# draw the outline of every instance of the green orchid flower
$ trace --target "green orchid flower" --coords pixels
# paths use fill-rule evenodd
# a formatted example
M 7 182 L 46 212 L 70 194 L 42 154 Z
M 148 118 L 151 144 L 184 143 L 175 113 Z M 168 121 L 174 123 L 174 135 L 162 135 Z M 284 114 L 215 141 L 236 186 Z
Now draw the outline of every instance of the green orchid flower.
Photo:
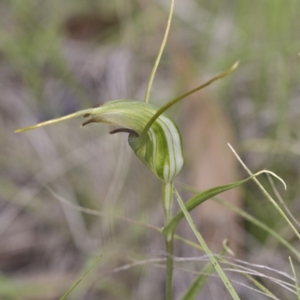
M 205 87 L 218 79 L 224 77 L 231 72 L 237 67 L 237 62 L 229 70 L 222 74 L 215 77 L 204 84 L 189 92 L 169 102 L 164 106 L 160 108 L 148 103 L 134 100 L 115 100 L 105 103 L 99 107 L 82 110 L 69 115 L 16 130 L 15 132 L 19 133 L 76 117 L 82 116 L 89 119 L 82 124 L 82 127 L 90 123 L 105 123 L 120 127 L 110 133 L 125 132 L 129 134 L 128 139 L 129 145 L 137 156 L 159 179 L 165 183 L 171 183 L 182 168 L 184 163 L 181 135 L 175 123 L 168 117 L 164 113 L 167 109 L 187 96 Z

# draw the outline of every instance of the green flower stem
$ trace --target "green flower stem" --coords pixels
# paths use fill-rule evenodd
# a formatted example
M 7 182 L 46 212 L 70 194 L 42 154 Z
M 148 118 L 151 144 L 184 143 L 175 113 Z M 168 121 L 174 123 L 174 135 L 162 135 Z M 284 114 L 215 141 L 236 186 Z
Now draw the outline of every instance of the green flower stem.
M 172 300 L 172 293 L 173 271 L 173 253 L 174 235 L 173 233 L 168 235 L 164 235 L 166 247 L 167 256 L 166 269 L 167 273 L 166 280 L 166 300 Z M 166 181 L 163 185 L 163 202 L 164 218 L 165 226 L 169 223 L 172 218 L 172 211 L 173 189 L 173 183 L 167 182 Z
M 172 300 L 172 296 L 173 270 L 173 249 L 174 245 L 173 241 L 173 234 L 172 237 L 170 240 L 165 239 L 167 255 L 167 264 L 166 268 L 167 272 L 166 283 L 166 300 Z
M 167 182 L 166 181 L 163 185 L 163 203 L 164 215 L 165 225 L 166 225 L 171 221 L 172 217 L 172 209 L 173 191 L 173 183 Z

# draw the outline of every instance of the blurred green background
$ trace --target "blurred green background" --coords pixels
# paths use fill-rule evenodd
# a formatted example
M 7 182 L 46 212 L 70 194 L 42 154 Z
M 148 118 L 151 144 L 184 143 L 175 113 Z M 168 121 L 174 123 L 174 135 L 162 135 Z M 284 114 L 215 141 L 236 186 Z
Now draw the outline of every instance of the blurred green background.
M 162 0 L 89 0 L 85 1 L 73 0 L 0 0 L 0 7 L 0 284 L 0 300 L 21 299 L 31 300 L 58 299 L 98 255 L 103 254 L 100 263 L 72 294 L 68 299 L 163 299 L 164 270 L 150 263 L 114 273 L 113 269 L 140 259 L 145 260 L 164 255 L 164 243 L 160 235 L 136 224 L 131 224 L 108 216 L 115 214 L 161 227 L 163 223 L 160 202 L 161 185 L 131 153 L 124 134 L 109 136 L 109 128 L 100 124 L 81 129 L 79 120 L 73 120 L 19 135 L 13 135 L 14 129 L 97 105 L 113 99 L 130 99 L 143 100 L 148 78 L 165 30 L 170 1 Z M 233 74 L 196 96 L 195 101 L 208 98 L 228 121 L 236 149 L 252 171 L 268 168 L 286 180 L 288 190 L 281 194 L 296 218 L 300 218 L 299 185 L 299 166 L 300 145 L 299 141 L 300 47 L 300 2 L 296 0 L 228 0 L 224 1 L 176 0 L 174 17 L 168 42 L 154 82 L 150 101 L 158 106 L 198 85 L 208 78 L 230 67 L 235 61 L 240 60 L 240 66 Z M 264 232 L 247 222 L 241 221 L 238 226 L 243 237 L 239 244 L 239 257 L 252 262 L 270 265 L 281 270 L 289 270 L 286 251 Z M 270 226 L 298 248 L 299 242 L 253 183 L 248 183 L 240 193 L 239 206 Z M 218 138 L 211 131 L 211 123 L 199 128 L 191 127 L 189 111 L 183 102 L 170 110 L 169 115 L 176 121 L 183 132 L 192 132 L 196 135 L 207 134 L 211 140 Z M 74 205 L 79 205 L 107 213 L 105 217 L 91 216 L 75 210 L 59 202 L 47 187 Z M 194 276 L 179 271 L 175 278 L 175 299 L 179 298 Z M 193 163 L 183 136 L 187 157 L 186 167 L 178 181 L 192 184 L 190 167 Z M 220 283 L 215 279 L 218 288 L 206 291 L 207 295 L 198 299 L 226 299 Z M 240 287 L 244 299 L 268 299 Z M 238 175 L 235 179 L 244 178 L 246 173 L 236 164 L 232 165 Z M 183 247 L 177 254 L 182 256 L 197 255 Z M 221 169 L 225 184 L 232 180 L 225 175 L 233 170 Z M 271 285 L 271 289 L 287 300 L 285 292 Z M 196 156 L 204 156 L 201 144 Z M 271 192 L 267 178 L 261 178 Z M 220 153 L 229 151 L 225 143 Z M 192 234 L 183 230 L 188 239 Z M 219 168 L 211 161 L 212 168 Z M 221 122 L 217 116 L 213 122 Z

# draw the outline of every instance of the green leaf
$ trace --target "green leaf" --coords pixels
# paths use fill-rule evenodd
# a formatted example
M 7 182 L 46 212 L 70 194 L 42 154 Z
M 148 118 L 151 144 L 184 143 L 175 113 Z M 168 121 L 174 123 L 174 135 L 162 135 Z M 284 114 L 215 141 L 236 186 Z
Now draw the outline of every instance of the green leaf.
M 188 289 L 184 295 L 182 299 L 183 300 L 191 300 L 196 299 L 196 298 L 199 294 L 204 286 L 209 276 L 213 273 L 215 269 L 212 263 L 210 262 L 209 262 L 202 268 L 201 273 L 203 273 L 196 277 L 196 278 L 192 284 Z M 225 248 L 220 254 L 221 258 L 226 252 Z
M 100 261 L 101 257 L 101 255 L 93 264 L 83 275 L 67 292 L 59 299 L 61 300 L 65 300 L 67 297 L 78 285 L 88 274 L 97 264 Z
M 279 298 L 278 298 L 268 289 L 261 283 L 253 277 L 246 273 L 242 273 L 244 272 L 240 273 L 246 278 L 262 292 L 266 295 L 268 295 L 271 299 L 280 300 Z M 235 268 L 233 269 L 239 269 L 237 268 L 233 267 Z
M 201 274 L 196 278 L 183 297 L 182 300 L 191 300 L 196 299 L 196 298 L 199 294 L 204 286 L 207 280 L 209 275 L 213 273 L 215 269 L 214 268 L 211 262 L 210 262 L 206 264 L 200 272 L 204 274 Z
M 202 247 L 204 251 L 208 256 L 211 262 L 228 291 L 234 300 L 240 300 L 240 299 L 228 278 L 210 250 L 202 236 L 197 230 L 195 225 L 180 196 L 176 189 L 175 190 L 175 194 L 178 202 L 182 211 L 183 211 L 184 215 L 188 222 L 199 243 Z
M 234 182 L 229 184 L 215 187 L 207 190 L 196 195 L 190 199 L 185 203 L 185 206 L 188 212 L 192 210 L 199 205 L 209 199 L 228 190 L 232 189 L 239 186 L 243 184 L 251 179 L 256 179 L 257 176 L 264 173 L 270 174 L 279 180 L 285 185 L 284 181 L 274 173 L 270 171 L 266 170 L 263 170 L 258 172 L 243 180 Z M 184 216 L 184 215 L 183 211 L 179 211 L 173 218 L 165 227 L 162 232 L 166 236 L 170 234 L 173 234 L 177 226 L 181 220 Z
M 220 186 L 212 188 L 201 193 L 195 196 L 188 200 L 185 204 L 187 211 L 191 211 L 192 210 L 199 205 L 209 199 L 221 193 L 239 186 L 251 179 L 253 177 L 249 177 L 249 178 L 239 181 L 225 185 Z M 175 230 L 177 226 L 184 216 L 184 215 L 183 211 L 181 211 L 176 214 L 163 230 L 163 234 L 167 235 L 173 233 Z

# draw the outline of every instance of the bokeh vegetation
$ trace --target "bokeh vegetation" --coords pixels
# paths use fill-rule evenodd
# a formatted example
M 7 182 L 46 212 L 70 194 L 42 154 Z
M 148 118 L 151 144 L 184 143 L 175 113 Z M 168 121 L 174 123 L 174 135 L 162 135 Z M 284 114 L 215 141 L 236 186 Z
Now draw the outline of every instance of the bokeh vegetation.
M 0 123 L 0 159 L 1 165 L 0 192 L 0 299 L 58 299 L 101 253 L 101 261 L 76 288 L 69 299 L 143 299 L 162 298 L 164 287 L 164 274 L 153 258 L 164 257 L 163 239 L 159 234 L 135 223 L 127 223 L 112 216 L 117 215 L 133 219 L 148 225 L 162 226 L 162 213 L 160 207 L 160 184 L 131 153 L 124 136 L 109 136 L 106 126 L 94 126 L 80 130 L 78 119 L 16 137 L 12 132 L 17 128 L 99 104 L 112 99 L 143 99 L 148 78 L 164 32 L 170 1 L 158 0 L 110 1 L 4 0 L 0 2 Z M 238 59 L 242 62 L 236 72 L 200 95 L 216 104 L 229 119 L 238 151 L 253 171 L 266 168 L 275 172 L 287 182 L 288 190 L 277 189 L 297 220 L 300 216 L 299 188 L 299 124 L 300 62 L 299 1 L 268 0 L 260 1 L 222 1 L 176 0 L 175 11 L 170 37 L 155 79 L 150 101 L 160 106 L 168 100 L 196 86 L 210 76 L 226 69 Z M 291 274 L 287 251 L 276 239 L 244 219 L 239 225 L 243 233 L 239 257 L 246 261 L 271 267 Z M 244 210 L 269 226 L 295 247 L 299 247 L 299 241 L 253 183 L 247 183 L 240 194 Z M 179 264 L 175 276 L 175 296 L 179 298 L 195 276 L 180 269 L 200 270 L 205 262 Z M 184 104 L 179 104 L 169 112 L 183 131 L 205 132 L 213 139 L 210 127 L 186 129 L 188 116 L 183 118 Z M 207 286 L 206 299 L 225 298 L 223 288 L 217 279 L 212 279 Z M 88 215 L 58 201 L 59 196 L 70 203 L 106 213 L 103 217 Z M 291 295 L 281 287 L 261 277 L 261 281 L 281 299 L 290 299 Z M 238 290 L 245 299 L 268 299 L 238 285 Z M 175 255 L 182 256 L 200 255 L 183 247 Z M 179 181 L 188 184 L 189 162 Z M 261 182 L 274 194 L 266 176 Z M 142 266 L 129 267 L 138 260 L 146 262 Z M 182 229 L 186 238 L 193 237 Z M 240 168 L 240 178 L 246 176 Z M 299 266 L 295 260 L 296 274 Z M 125 265 L 128 269 L 117 269 Z M 200 146 L 198 156 L 202 155 Z

